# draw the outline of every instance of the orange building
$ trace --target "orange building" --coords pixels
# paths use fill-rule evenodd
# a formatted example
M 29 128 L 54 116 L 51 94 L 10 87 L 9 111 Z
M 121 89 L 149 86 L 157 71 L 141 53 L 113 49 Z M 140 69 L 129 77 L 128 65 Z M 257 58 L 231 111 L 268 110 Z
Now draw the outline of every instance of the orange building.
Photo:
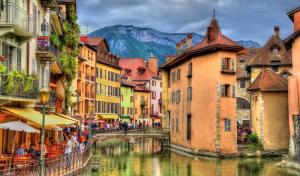
M 89 118 L 89 114 L 88 107 L 90 102 L 94 104 L 95 94 L 95 73 L 96 55 L 97 49 L 96 51 L 93 47 L 86 43 L 82 42 L 79 46 L 78 66 L 77 79 L 77 93 L 79 100 L 77 104 L 78 114 L 76 114 L 82 118 L 86 118 L 85 117 Z M 82 36 L 81 41 L 84 41 L 84 38 Z
M 186 45 L 186 39 L 182 39 L 182 44 L 178 43 L 177 48 L 178 56 L 168 61 L 160 67 L 168 74 L 168 87 L 169 99 L 168 104 L 169 116 L 171 120 L 171 146 L 178 149 L 191 153 L 214 156 L 218 157 L 237 154 L 237 130 L 236 109 L 235 86 L 236 81 L 235 66 L 237 52 L 241 50 L 242 47 L 222 34 L 217 21 L 214 17 L 207 29 L 207 33 L 202 41 L 194 46 L 191 46 L 192 35 L 188 37 L 188 45 Z
M 300 100 L 300 59 L 299 61 L 300 55 L 300 7 L 297 8 L 289 12 L 288 11 L 288 15 L 294 24 L 294 33 L 292 34 L 284 40 L 287 50 L 291 49 L 292 57 L 292 76 L 289 77 L 288 82 L 288 96 L 289 116 L 289 129 L 290 137 L 289 150 L 289 154 L 291 158 L 300 161 L 300 106 L 299 108 Z

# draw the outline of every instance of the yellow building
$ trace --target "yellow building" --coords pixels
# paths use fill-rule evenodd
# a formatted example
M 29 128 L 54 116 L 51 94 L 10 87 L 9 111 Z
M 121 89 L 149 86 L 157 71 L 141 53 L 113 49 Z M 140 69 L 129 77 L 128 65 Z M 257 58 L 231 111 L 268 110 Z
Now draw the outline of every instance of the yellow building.
M 119 120 L 120 104 L 120 94 L 121 80 L 120 76 L 121 72 L 121 68 L 119 66 L 119 57 L 110 53 L 109 48 L 105 39 L 97 37 L 95 38 L 89 38 L 87 39 L 87 43 L 97 49 L 96 64 L 96 82 L 95 91 L 96 95 L 95 100 L 95 109 L 96 119 L 102 119 L 108 122 L 114 122 Z
M 137 123 L 141 123 L 144 125 L 150 125 L 151 121 L 150 116 L 150 110 L 149 112 L 150 104 L 150 95 L 151 91 L 146 89 L 145 88 L 140 86 L 136 86 L 134 92 L 134 122 Z
M 96 68 L 96 112 L 98 119 L 102 118 L 107 121 L 115 121 L 119 119 L 120 99 L 120 89 L 121 85 L 120 80 L 120 72 L 121 70 L 117 67 L 112 67 L 111 65 L 107 65 L 107 64 L 100 61 L 97 61 Z

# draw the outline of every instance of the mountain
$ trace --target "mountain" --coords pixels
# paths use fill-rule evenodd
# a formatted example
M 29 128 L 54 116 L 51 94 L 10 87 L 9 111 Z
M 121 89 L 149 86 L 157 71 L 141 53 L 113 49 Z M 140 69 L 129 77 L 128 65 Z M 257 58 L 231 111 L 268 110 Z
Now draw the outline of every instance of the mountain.
M 150 56 L 151 52 L 159 58 L 159 62 L 161 65 L 164 61 L 165 54 L 175 54 L 175 47 L 177 42 L 181 40 L 189 34 L 187 33 L 169 33 L 161 32 L 157 30 L 150 28 L 146 28 L 136 27 L 132 25 L 116 25 L 112 26 L 101 28 L 89 34 L 89 36 L 94 37 L 102 37 L 106 39 L 110 48 L 111 52 L 120 56 L 121 57 L 133 58 L 138 57 L 143 58 L 147 58 Z M 245 41 L 238 41 L 238 43 L 245 47 L 260 47 L 259 43 L 249 40 Z M 203 39 L 203 36 L 193 32 L 193 45 L 199 42 Z

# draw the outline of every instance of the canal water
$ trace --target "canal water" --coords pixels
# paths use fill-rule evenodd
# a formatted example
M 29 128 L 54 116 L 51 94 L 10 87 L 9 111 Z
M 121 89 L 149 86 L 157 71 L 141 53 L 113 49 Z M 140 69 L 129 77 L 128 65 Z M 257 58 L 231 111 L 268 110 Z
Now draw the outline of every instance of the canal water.
M 147 139 L 141 139 L 132 144 L 120 139 L 110 139 L 103 142 L 95 148 L 94 147 L 93 154 L 95 156 L 99 156 L 100 165 L 98 169 L 92 171 L 92 176 L 295 176 L 300 174 L 290 170 L 277 168 L 275 165 L 281 158 L 269 159 L 258 159 L 260 158 L 244 159 L 239 158 L 231 159 L 217 159 L 209 157 L 190 156 L 186 154 L 166 148 L 161 150 L 160 142 L 154 139 L 149 138 Z

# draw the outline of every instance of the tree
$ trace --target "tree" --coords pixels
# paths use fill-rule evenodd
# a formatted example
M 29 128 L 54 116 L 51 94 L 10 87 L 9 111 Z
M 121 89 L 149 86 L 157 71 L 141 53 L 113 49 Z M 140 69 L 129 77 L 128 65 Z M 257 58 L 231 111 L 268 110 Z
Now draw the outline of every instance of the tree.
M 79 26 L 77 22 L 77 16 L 75 8 L 76 7 L 72 4 L 73 5 L 68 5 L 67 10 L 67 16 L 65 20 L 63 22 L 63 28 L 64 34 L 62 39 L 61 56 L 60 55 L 62 69 L 63 73 L 63 83 L 65 94 L 65 113 L 68 113 L 69 106 L 71 105 L 70 99 L 72 95 L 72 93 L 70 89 L 73 81 L 76 77 L 77 72 L 77 68 L 76 59 L 78 55 L 79 35 L 80 31 Z

